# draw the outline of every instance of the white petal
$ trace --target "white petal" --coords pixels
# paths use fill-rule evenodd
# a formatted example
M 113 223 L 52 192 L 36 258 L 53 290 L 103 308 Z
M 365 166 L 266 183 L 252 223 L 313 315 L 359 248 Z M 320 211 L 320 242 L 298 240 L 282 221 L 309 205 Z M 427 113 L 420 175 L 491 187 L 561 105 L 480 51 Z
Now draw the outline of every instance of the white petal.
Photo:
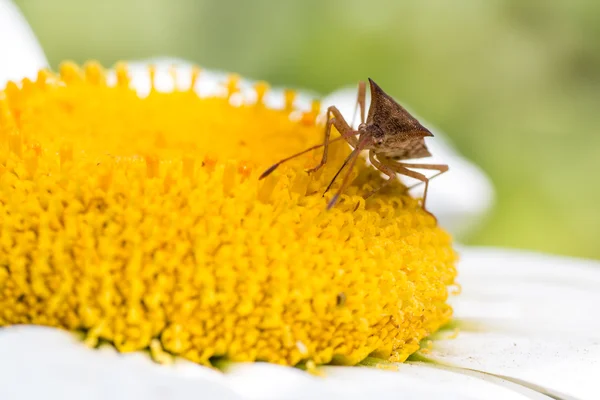
M 600 320 L 598 310 L 600 303 L 600 263 L 596 262 L 493 249 L 464 249 L 459 269 L 462 294 L 453 300 L 456 317 L 464 326 L 457 338 L 436 340 L 432 352 L 424 356 L 440 362 L 514 378 L 582 399 L 600 399 L 600 389 L 596 381 L 600 374 Z
M 538 394 L 527 388 L 502 380 L 476 373 L 472 374 L 443 369 L 420 363 L 399 365 L 397 371 L 386 371 L 375 368 L 339 367 L 325 367 L 326 379 L 329 385 L 340 388 L 349 393 L 358 393 L 364 399 L 375 393 L 377 399 L 396 399 L 401 392 L 404 398 L 425 399 L 457 399 L 516 400 L 534 399 L 541 398 Z
M 335 398 L 335 392 L 327 385 L 326 381 L 298 369 L 262 363 L 254 364 L 234 364 L 226 369 L 226 376 L 231 388 L 242 394 L 246 399 L 267 400 Z
M 70 333 L 49 328 L 26 326 L 17 326 L 0 329 L 0 399 L 34 399 L 38 398 L 67 400 L 74 399 L 158 399 L 167 398 L 173 400 L 202 398 L 207 399 L 259 399 L 263 400 L 314 399 L 397 399 L 400 394 L 403 399 L 479 399 L 483 394 L 486 399 L 520 400 L 536 399 L 535 392 L 500 379 L 469 375 L 423 365 L 401 365 L 398 371 L 389 371 L 376 368 L 323 367 L 324 377 L 313 376 L 298 369 L 262 363 L 246 364 L 233 364 L 223 373 L 185 361 L 178 360 L 174 365 L 156 365 L 145 353 L 119 354 L 112 348 L 90 349 L 75 340 Z
M 5 84 L 11 80 L 20 80 L 25 77 L 34 78 L 39 69 L 47 67 L 47 62 L 43 52 L 30 28 L 21 14 L 11 1 L 7 0 L 0 0 L 0 89 L 4 88 Z
M 42 398 L 50 400 L 109 399 L 173 399 L 196 399 L 201 398 L 228 399 L 238 399 L 242 398 L 228 387 L 222 374 L 214 370 L 189 363 L 183 365 L 163 366 L 154 363 L 145 355 L 141 353 L 122 355 L 112 349 L 92 350 L 75 341 L 71 334 L 54 329 L 29 326 L 18 326 L 0 329 L 0 399 L 35 399 Z
M 171 91 L 175 88 L 171 72 L 174 66 L 176 71 L 177 81 L 176 88 L 189 88 L 191 81 L 191 72 L 194 64 L 183 59 L 167 57 L 159 57 L 138 61 L 128 62 L 129 72 L 132 79 L 132 85 L 141 96 L 147 95 L 151 89 L 148 65 L 156 65 L 155 86 L 157 90 L 166 92 Z M 202 96 L 209 96 L 217 94 L 223 94 L 228 77 L 231 73 L 220 70 L 211 70 L 202 68 L 195 90 Z M 265 102 L 269 107 L 280 108 L 284 105 L 284 88 L 273 87 L 269 90 L 265 97 Z M 251 103 L 255 101 L 253 86 L 257 81 L 244 78 L 240 80 L 240 88 L 243 100 Z M 315 94 L 304 90 L 299 90 L 294 105 L 303 110 L 309 110 Z M 111 70 L 110 79 L 114 80 L 114 74 Z
M 457 236 L 463 235 L 473 228 L 491 208 L 494 196 L 493 188 L 489 180 L 480 168 L 466 160 L 451 145 L 442 133 L 438 131 L 428 123 L 416 116 L 424 125 L 433 132 L 435 137 L 425 139 L 433 157 L 422 159 L 414 162 L 422 163 L 449 164 L 450 170 L 432 181 L 429 187 L 427 206 L 438 218 L 441 225 Z M 356 104 L 357 88 L 347 88 L 335 92 L 323 100 L 323 107 L 335 105 L 348 121 L 352 121 L 353 113 Z M 422 196 L 423 184 L 413 190 L 414 195 Z M 403 181 L 410 185 L 419 182 L 410 178 L 400 177 Z M 367 98 L 367 109 L 370 102 Z
M 480 378 L 422 365 L 401 365 L 397 371 L 390 371 L 376 368 L 354 367 L 322 367 L 323 377 L 313 376 L 297 369 L 260 363 L 258 364 L 240 364 L 229 367 L 226 373 L 227 378 L 234 389 L 249 399 L 273 400 L 312 399 L 399 399 L 479 399 L 483 393 L 486 399 L 521 400 L 536 398 L 532 391 L 514 384 L 497 380 Z

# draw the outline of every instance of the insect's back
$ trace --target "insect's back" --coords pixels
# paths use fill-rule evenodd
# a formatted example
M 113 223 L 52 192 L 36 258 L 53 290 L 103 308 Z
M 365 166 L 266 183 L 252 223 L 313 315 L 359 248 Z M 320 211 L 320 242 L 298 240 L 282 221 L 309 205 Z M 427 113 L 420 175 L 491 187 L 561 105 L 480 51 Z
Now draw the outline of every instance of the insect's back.
M 374 125 L 386 136 L 385 145 L 375 149 L 375 153 L 381 155 L 398 160 L 428 157 L 431 156 L 425 144 L 424 137 L 433 136 L 431 132 L 420 124 L 418 120 L 411 115 L 390 96 L 383 91 L 376 83 L 369 78 L 371 93 L 371 103 L 367 120 L 367 125 Z

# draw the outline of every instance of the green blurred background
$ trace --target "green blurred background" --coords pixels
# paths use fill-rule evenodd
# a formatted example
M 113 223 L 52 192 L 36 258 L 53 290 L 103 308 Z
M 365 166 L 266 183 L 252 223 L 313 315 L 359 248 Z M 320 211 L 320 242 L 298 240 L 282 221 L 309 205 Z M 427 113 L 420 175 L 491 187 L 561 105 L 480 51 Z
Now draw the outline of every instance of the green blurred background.
M 469 243 L 534 249 L 559 254 L 600 258 L 600 128 L 600 2 L 596 0 L 485 0 L 425 0 L 403 1 L 367 0 L 322 1 L 233 0 L 17 0 L 54 67 L 64 58 L 80 62 L 96 58 L 107 66 L 120 59 L 133 59 L 164 55 L 186 58 L 208 68 L 224 69 L 279 84 L 313 89 L 325 93 L 373 76 L 381 86 L 450 136 L 460 150 L 490 174 L 499 194 L 496 207 L 484 226 L 468 238 Z

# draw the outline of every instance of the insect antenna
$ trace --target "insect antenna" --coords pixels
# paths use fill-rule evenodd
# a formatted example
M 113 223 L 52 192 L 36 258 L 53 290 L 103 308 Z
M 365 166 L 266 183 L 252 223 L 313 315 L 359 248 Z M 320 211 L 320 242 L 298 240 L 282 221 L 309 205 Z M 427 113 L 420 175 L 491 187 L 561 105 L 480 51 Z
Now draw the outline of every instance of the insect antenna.
M 317 145 L 308 148 L 300 152 L 288 157 L 281 160 L 274 164 L 266 170 L 260 175 L 259 180 L 263 179 L 269 175 L 277 168 L 282 164 L 288 161 L 305 154 L 311 151 L 325 146 L 325 142 L 321 144 Z M 337 141 L 341 139 L 349 137 L 354 136 L 360 132 L 356 131 L 352 131 L 349 133 L 343 134 L 338 137 L 328 140 L 327 144 Z
M 319 144 L 306 149 L 300 152 L 288 157 L 281 160 L 274 164 L 262 173 L 258 180 L 260 180 L 266 177 L 272 173 L 275 169 L 283 163 L 305 154 L 311 151 L 319 148 L 324 146 L 326 144 Z M 329 143 L 342 139 L 342 137 L 340 136 L 329 141 Z

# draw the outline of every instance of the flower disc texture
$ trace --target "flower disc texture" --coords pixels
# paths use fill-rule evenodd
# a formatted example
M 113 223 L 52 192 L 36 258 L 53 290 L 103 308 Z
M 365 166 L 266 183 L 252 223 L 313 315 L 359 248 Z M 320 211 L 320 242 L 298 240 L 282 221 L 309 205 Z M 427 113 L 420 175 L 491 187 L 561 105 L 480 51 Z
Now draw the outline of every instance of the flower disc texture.
M 146 97 L 132 90 L 126 64 L 118 64 L 110 75 L 93 61 L 82 68 L 65 63 L 57 74 L 41 70 L 36 80 L 9 84 L 0 94 L 0 325 L 37 324 L 83 332 L 89 346 L 106 340 L 122 352 L 149 349 L 159 362 L 168 353 L 206 364 L 219 357 L 240 361 L 265 361 L 288 365 L 341 363 L 355 365 L 370 354 L 401 362 L 419 348 L 419 342 L 451 319 L 452 310 L 446 301 L 456 274 L 451 238 L 398 182 L 365 201 L 361 196 L 383 182 L 377 171 L 360 160 L 352 174 L 352 183 L 335 208 L 325 210 L 330 193 L 322 194 L 350 150 L 342 141 L 333 142 L 326 167 L 309 176 L 304 169 L 315 165 L 321 156 L 319 150 L 285 164 L 261 182 L 257 177 L 274 162 L 322 141 L 324 125 L 318 120 L 319 104 L 302 111 L 294 107 L 294 92 L 284 92 L 281 109 L 266 106 L 267 86 L 264 82 L 244 89 L 236 76 L 229 77 L 219 92 L 208 94 L 195 90 L 203 74 L 196 68 L 183 77 L 172 71 L 173 82 L 187 80 L 187 85 L 164 93 L 153 88 Z M 153 82 L 156 70 L 151 67 L 148 72 Z

